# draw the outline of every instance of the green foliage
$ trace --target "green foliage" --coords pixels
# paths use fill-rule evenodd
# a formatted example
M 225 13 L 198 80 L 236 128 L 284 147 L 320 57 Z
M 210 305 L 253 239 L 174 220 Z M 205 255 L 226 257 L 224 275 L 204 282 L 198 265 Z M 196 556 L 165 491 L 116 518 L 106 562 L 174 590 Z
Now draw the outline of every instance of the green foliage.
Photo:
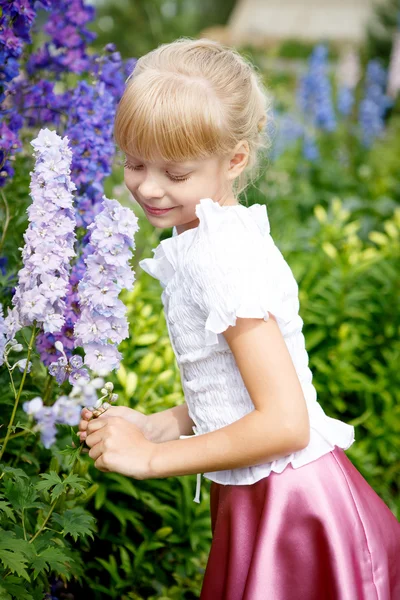
M 138 0 L 134 2 L 127 1 L 116 3 L 104 2 L 98 7 L 96 20 L 94 27 L 98 37 L 92 46 L 99 48 L 110 42 L 116 43 L 121 54 L 124 58 L 139 57 L 161 44 L 170 42 L 182 35 L 189 37 L 197 37 L 204 28 L 214 25 L 225 24 L 234 5 L 234 0 L 206 0 L 200 3 L 194 2 L 184 2 L 180 0 Z
M 385 0 L 384 2 L 374 3 L 373 8 L 373 15 L 367 25 L 365 51 L 366 58 L 380 58 L 385 66 L 387 67 L 389 63 L 394 37 L 398 24 L 400 5 L 399 0 Z
M 46 473 L 39 467 L 25 463 L 24 469 L 0 463 L 0 598 L 9 599 L 43 599 L 43 595 L 49 591 L 49 575 L 54 574 L 66 582 L 73 578 L 80 580 L 84 571 L 84 565 L 78 552 L 70 540 L 76 542 L 79 538 L 94 537 L 95 525 L 95 518 L 81 506 L 77 505 L 77 495 L 82 496 L 90 484 L 89 480 L 74 473 L 74 468 L 80 465 L 79 449 L 70 447 L 58 454 L 64 457 L 63 464 L 54 455 L 50 464 L 57 467 Z M 72 465 L 69 458 L 74 457 Z M 42 458 L 41 451 L 38 458 Z

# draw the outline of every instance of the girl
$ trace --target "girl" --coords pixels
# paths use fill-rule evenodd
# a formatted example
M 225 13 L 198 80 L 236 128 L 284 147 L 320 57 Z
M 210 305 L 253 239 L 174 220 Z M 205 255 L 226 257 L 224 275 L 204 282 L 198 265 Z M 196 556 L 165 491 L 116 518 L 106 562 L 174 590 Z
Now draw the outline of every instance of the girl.
M 173 228 L 173 234 L 153 250 L 154 256 L 140 261 L 141 268 L 160 281 L 169 336 L 178 362 L 186 404 L 148 416 L 125 407 L 113 407 L 96 419 L 84 408 L 79 430 L 98 469 L 140 479 L 199 474 L 195 499 L 198 503 L 201 472 L 211 482 L 210 495 L 213 538 L 200 598 L 204 600 L 400 600 L 400 523 L 343 452 L 354 443 L 354 427 L 326 415 L 318 402 L 312 381 L 299 312 L 298 288 L 292 272 L 272 239 L 265 205 L 242 206 L 237 197 L 245 189 L 266 134 L 270 103 L 257 71 L 235 51 L 209 40 L 182 39 L 163 45 L 139 59 L 119 104 L 115 122 L 116 142 L 126 155 L 125 184 L 156 228 Z

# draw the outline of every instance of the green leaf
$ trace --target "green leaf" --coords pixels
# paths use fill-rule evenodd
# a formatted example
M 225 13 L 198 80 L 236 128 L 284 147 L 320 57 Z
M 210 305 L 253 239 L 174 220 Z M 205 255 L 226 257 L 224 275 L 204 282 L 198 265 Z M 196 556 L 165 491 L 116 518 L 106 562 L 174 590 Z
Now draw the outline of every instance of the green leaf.
M 52 487 L 54 488 L 51 492 L 51 498 L 52 502 L 62 494 L 65 490 L 65 483 L 55 471 L 50 471 L 50 473 L 44 473 L 40 475 L 43 479 L 43 481 L 36 482 L 35 486 L 37 490 L 48 490 Z
M 2 463 L 0 463 L 0 471 L 13 476 L 14 479 L 18 480 L 29 479 L 29 476 L 23 470 L 19 468 L 15 468 L 8 466 L 7 466 Z
M 54 521 L 62 527 L 62 534 L 65 535 L 70 534 L 76 542 L 78 538 L 88 535 L 94 540 L 94 537 L 92 532 L 95 531 L 96 519 L 87 511 L 81 507 L 77 506 L 71 509 L 67 509 L 62 515 L 53 514 L 52 521 Z
M 0 585 L 0 600 L 12 600 L 12 597 L 2 585 Z
M 3 564 L 5 568 L 10 569 L 12 573 L 16 572 L 20 577 L 22 577 L 30 583 L 30 579 L 27 572 L 25 568 L 27 564 L 27 560 L 22 552 L 16 551 L 12 551 L 0 548 L 0 559 Z
M 70 472 L 64 481 L 65 486 L 67 483 L 72 489 L 77 490 L 82 493 L 84 493 L 87 486 L 89 482 L 85 479 L 77 474 L 71 473 Z
M 4 600 L 9 599 L 16 598 L 19 600 L 34 600 L 34 596 L 32 596 L 26 588 L 26 584 L 24 584 L 22 580 L 14 576 L 10 576 L 2 581 L 2 585 L 0 587 L 0 600 Z M 4 590 L 4 596 L 2 593 Z
M 4 487 L 4 494 L 14 509 L 15 510 L 19 510 L 40 507 L 36 500 L 38 496 L 34 487 L 29 480 L 17 479 L 14 483 L 10 480 L 5 482 Z
M 51 488 L 51 487 L 60 483 L 62 483 L 62 481 L 58 474 L 53 470 L 51 470 L 50 473 L 43 473 L 39 475 L 43 478 L 43 480 L 36 483 L 35 486 L 37 490 L 47 490 Z
M 53 547 L 48 547 L 35 557 L 31 564 L 34 569 L 34 579 L 36 579 L 39 574 L 44 571 L 54 571 L 59 574 L 67 575 L 71 568 L 71 563 L 75 563 L 74 559 L 68 556 L 60 549 Z
M 5 501 L 0 499 L 0 511 L 5 513 L 8 519 L 13 520 L 11 521 L 15 522 L 15 516 L 13 511 L 10 507 L 9 503 Z M 0 498 L 3 498 L 2 494 L 1 496 L 0 494 Z

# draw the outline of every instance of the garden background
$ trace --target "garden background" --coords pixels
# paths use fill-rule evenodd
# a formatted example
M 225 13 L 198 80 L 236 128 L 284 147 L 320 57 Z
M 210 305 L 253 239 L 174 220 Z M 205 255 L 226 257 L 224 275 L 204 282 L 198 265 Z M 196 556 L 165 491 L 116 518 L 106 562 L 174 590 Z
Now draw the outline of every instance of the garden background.
M 72 444 L 81 407 L 97 398 L 101 387 L 78 386 L 76 373 L 84 373 L 79 360 L 70 356 L 90 356 L 90 341 L 82 336 L 76 347 L 87 278 L 85 261 L 95 249 L 96 218 L 116 207 L 112 201 L 105 207 L 103 197 L 121 202 L 136 238 L 124 242 L 133 252 L 121 281 L 132 282 L 119 295 L 126 308 L 126 332 L 112 341 L 114 369 L 103 374 L 111 384 L 103 393 L 104 399 L 118 393 L 118 403 L 149 414 L 184 402 L 178 367 L 169 340 L 161 303 L 159 282 L 140 270 L 138 262 L 172 231 L 153 229 L 123 184 L 122 158 L 112 141 L 113 116 L 125 82 L 139 55 L 180 36 L 200 37 L 206 28 L 225 24 L 235 3 L 206 0 L 201 3 L 165 0 L 89 4 L 80 0 L 0 1 L 0 305 L 0 415 L 0 600 L 62 599 L 197 599 L 211 542 L 208 480 L 203 479 L 201 503 L 194 503 L 195 475 L 140 481 L 96 470 L 91 459 Z M 366 29 L 363 45 L 351 49 L 343 61 L 340 44 L 327 40 L 307 42 L 294 39 L 238 48 L 261 72 L 274 101 L 273 119 L 265 131 L 271 142 L 255 182 L 241 202 L 266 204 L 273 238 L 293 270 L 300 289 L 300 312 L 318 399 L 327 414 L 354 425 L 357 439 L 346 454 L 394 513 L 400 519 L 399 479 L 400 465 L 400 207 L 400 116 L 399 112 L 400 42 L 398 1 L 383 2 L 373 16 L 381 24 L 380 35 Z M 65 315 L 61 330 L 37 312 L 25 312 L 23 325 L 18 331 L 8 309 L 18 308 L 16 289 L 31 293 L 19 272 L 30 257 L 20 250 L 33 239 L 26 233 L 39 212 L 28 208 L 40 198 L 40 170 L 51 163 L 44 145 L 35 153 L 31 142 L 47 129 L 68 140 L 70 171 L 60 179 L 64 194 L 73 192 L 74 208 L 62 208 L 76 227 L 63 237 L 75 250 L 70 269 L 62 270 L 68 281 L 66 300 L 53 305 Z M 49 227 L 43 241 L 53 239 Z M 62 341 L 65 358 L 55 344 Z M 296 69 L 283 68 L 294 61 Z

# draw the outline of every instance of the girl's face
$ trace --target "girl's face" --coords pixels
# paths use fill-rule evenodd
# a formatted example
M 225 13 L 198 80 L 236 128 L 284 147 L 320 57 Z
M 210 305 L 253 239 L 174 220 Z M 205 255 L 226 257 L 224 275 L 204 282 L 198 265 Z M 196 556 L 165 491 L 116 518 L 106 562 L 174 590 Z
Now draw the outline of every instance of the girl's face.
M 199 221 L 195 213 L 195 207 L 201 198 L 210 198 L 224 205 L 237 204 L 232 191 L 232 180 L 235 175 L 235 162 L 227 158 L 212 158 L 175 163 L 167 163 L 160 161 L 150 163 L 131 155 L 126 155 L 124 174 L 125 185 L 145 212 L 147 218 L 155 227 L 164 228 L 175 226 L 178 234 L 188 229 L 198 226 Z M 151 213 L 147 207 L 159 209 L 172 209 L 163 213 L 157 214 Z

